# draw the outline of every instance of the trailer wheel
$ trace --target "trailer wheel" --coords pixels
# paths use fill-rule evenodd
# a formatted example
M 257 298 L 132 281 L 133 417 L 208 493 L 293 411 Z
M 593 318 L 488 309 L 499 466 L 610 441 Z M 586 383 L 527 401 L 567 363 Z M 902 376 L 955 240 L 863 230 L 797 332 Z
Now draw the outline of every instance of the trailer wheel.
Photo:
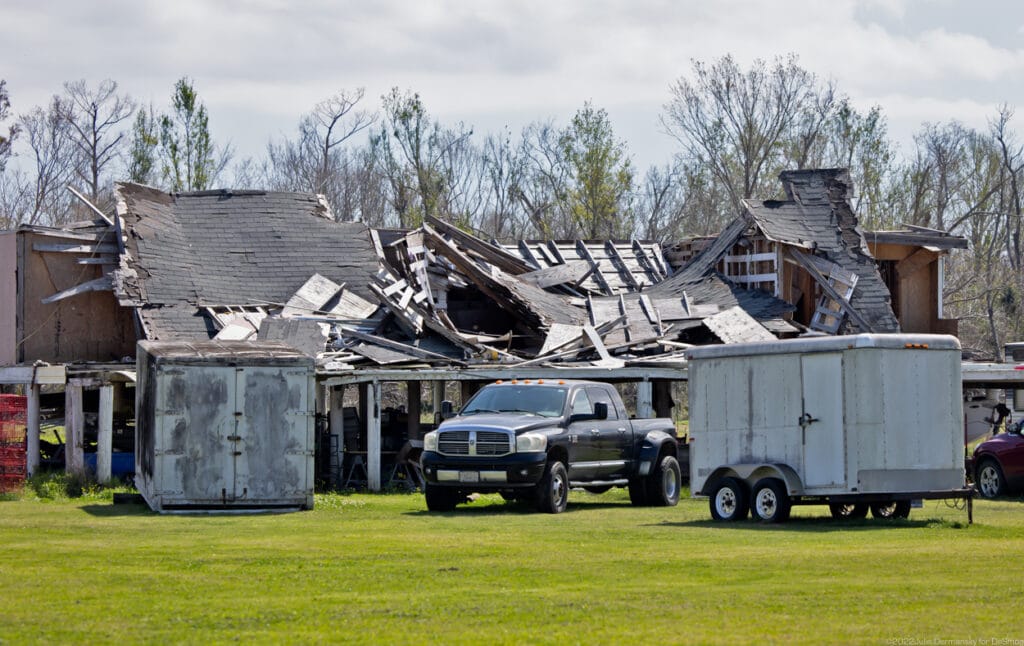
M 449 512 L 454 510 L 460 499 L 459 493 L 446 487 L 435 485 L 427 482 L 424 487 L 424 493 L 427 509 L 433 512 Z
M 653 472 L 646 478 L 647 496 L 648 503 L 654 506 L 675 506 L 678 502 L 680 496 L 681 480 L 681 470 L 676 458 L 670 455 L 666 455 L 658 462 Z
M 735 521 L 744 519 L 748 511 L 748 496 L 745 484 L 741 480 L 731 477 L 727 477 L 717 482 L 712 491 L 709 500 L 710 512 L 713 519 L 720 521 Z
M 864 503 L 830 503 L 829 507 L 832 517 L 836 519 L 862 519 L 866 517 L 868 512 L 868 505 Z
M 538 484 L 536 499 L 538 511 L 555 514 L 565 511 L 567 504 L 567 499 L 569 488 L 569 481 L 565 464 L 556 460 L 549 460 L 542 478 Z
M 980 494 L 983 498 L 990 499 L 995 498 L 1003 494 L 1005 487 L 1005 481 L 1002 470 L 996 461 L 990 458 L 985 458 L 978 466 L 975 476 L 975 481 Z
M 755 519 L 768 523 L 779 523 L 784 522 L 790 517 L 791 505 L 785 485 L 778 478 L 764 478 L 756 483 L 752 490 L 751 511 Z
M 883 519 L 907 518 L 909 516 L 911 505 L 910 501 L 892 501 L 885 503 L 872 503 L 870 507 L 872 518 Z

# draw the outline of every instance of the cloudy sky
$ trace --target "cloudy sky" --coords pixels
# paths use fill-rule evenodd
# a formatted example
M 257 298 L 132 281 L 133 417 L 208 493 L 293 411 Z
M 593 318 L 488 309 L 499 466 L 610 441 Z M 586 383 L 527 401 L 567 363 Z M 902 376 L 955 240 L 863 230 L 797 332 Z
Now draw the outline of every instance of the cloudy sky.
M 0 78 L 6 80 L 15 113 L 44 103 L 66 80 L 114 78 L 124 92 L 166 111 L 174 81 L 188 75 L 209 111 L 217 143 L 231 142 L 238 156 L 261 155 L 268 139 L 291 134 L 301 114 L 338 89 L 366 87 L 368 107 L 376 109 L 380 96 L 394 86 L 419 92 L 430 114 L 449 125 L 461 121 L 479 132 L 518 131 L 530 121 L 552 119 L 563 124 L 587 99 L 609 111 L 617 136 L 626 141 L 638 166 L 668 162 L 676 146 L 657 123 L 673 82 L 690 71 L 693 59 L 709 61 L 731 53 L 744 68 L 754 59 L 796 53 L 802 66 L 834 82 L 862 109 L 879 104 L 887 116 L 891 135 L 906 146 L 922 123 L 956 120 L 981 128 L 1002 103 L 1024 108 L 1024 3 L 1017 0 L 768 0 L 544 0 L 317 0 L 133 0 L 4 0 L 0 6 Z M 1024 111 L 1015 120 L 1017 132 L 1024 132 Z

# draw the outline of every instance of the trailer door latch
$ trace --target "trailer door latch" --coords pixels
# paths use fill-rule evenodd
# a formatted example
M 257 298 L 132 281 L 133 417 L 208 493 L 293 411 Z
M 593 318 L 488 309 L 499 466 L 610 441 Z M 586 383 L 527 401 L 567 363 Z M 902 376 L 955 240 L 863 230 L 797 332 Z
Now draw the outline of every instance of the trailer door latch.
M 805 412 L 799 419 L 798 422 L 802 429 L 806 430 L 809 425 L 814 422 L 819 421 L 818 418 L 813 418 L 810 414 Z

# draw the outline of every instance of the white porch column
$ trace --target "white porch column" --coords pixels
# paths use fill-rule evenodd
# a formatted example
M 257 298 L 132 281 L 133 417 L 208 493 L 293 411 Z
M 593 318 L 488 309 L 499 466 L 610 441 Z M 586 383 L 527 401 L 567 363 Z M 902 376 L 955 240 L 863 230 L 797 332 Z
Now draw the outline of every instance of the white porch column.
M 376 492 L 381 490 L 381 417 L 380 413 L 381 391 L 381 385 L 379 381 L 374 381 L 366 387 L 367 407 L 367 485 L 369 490 Z
M 651 381 L 642 381 L 637 384 L 637 395 L 636 414 L 638 418 L 650 418 L 654 417 L 653 400 L 653 389 Z
M 27 408 L 27 441 L 26 472 L 28 476 L 32 476 L 39 470 L 40 458 L 40 384 L 32 383 L 28 387 Z
M 112 434 L 114 386 L 109 384 L 100 386 L 99 393 L 96 478 L 100 484 L 107 484 L 111 481 L 112 459 Z

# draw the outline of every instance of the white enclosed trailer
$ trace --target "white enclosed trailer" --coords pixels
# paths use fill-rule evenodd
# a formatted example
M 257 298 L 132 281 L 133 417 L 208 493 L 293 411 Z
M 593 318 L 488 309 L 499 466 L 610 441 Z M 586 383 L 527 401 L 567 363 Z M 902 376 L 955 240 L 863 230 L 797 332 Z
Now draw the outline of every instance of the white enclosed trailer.
M 759 343 L 707 346 L 688 350 L 689 372 L 691 492 L 708 497 L 712 516 L 719 521 L 745 518 L 749 509 L 757 520 L 784 522 L 793 504 L 828 504 L 835 517 L 863 517 L 869 508 L 875 516 L 907 516 L 914 500 L 964 497 L 970 506 L 970 491 L 965 484 L 960 344 L 954 336 L 865 334 Z
M 314 392 L 315 368 L 313 359 L 280 342 L 213 341 L 189 343 L 141 341 L 137 351 L 135 485 L 154 511 L 312 508 L 314 480 Z

